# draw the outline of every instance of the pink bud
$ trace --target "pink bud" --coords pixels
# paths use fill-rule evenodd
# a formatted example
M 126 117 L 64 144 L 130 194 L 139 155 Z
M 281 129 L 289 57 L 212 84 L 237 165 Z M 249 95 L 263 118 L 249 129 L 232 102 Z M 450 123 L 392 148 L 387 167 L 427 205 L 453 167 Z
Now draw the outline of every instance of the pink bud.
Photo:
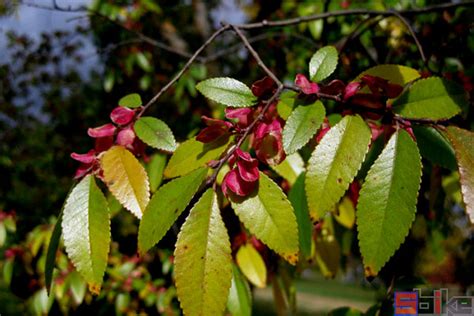
M 216 125 L 208 127 L 207 127 L 202 130 L 201 131 L 196 137 L 196 141 L 197 140 L 203 143 L 209 143 L 213 141 L 222 136 L 228 132 L 228 129 L 224 127 Z
M 250 194 L 256 187 L 257 181 L 251 182 L 244 181 L 239 174 L 236 169 L 232 169 L 234 170 L 229 171 L 224 178 L 222 185 L 222 190 L 225 195 L 228 196 L 228 189 L 237 195 L 242 196 L 246 196 Z
M 239 147 L 235 152 L 235 156 L 238 156 L 237 165 L 239 174 L 244 181 L 251 182 L 257 181 L 259 178 L 258 161 L 254 158 L 252 158 L 248 152 L 243 152 Z
M 131 122 L 135 115 L 135 110 L 124 107 L 119 106 L 115 108 L 111 112 L 110 116 L 111 120 L 116 124 L 121 125 L 125 125 Z
M 113 136 L 110 136 L 106 137 L 102 137 L 96 138 L 95 143 L 95 149 L 96 153 L 99 153 L 108 150 L 113 145 L 114 141 L 114 137 Z
M 255 132 L 255 137 L 253 146 L 255 149 L 257 157 L 260 161 L 264 162 L 270 165 L 277 165 L 285 159 L 286 155 L 283 148 L 282 139 L 282 128 L 279 120 L 275 119 L 269 125 L 264 122 L 260 123 Z
M 90 151 L 84 154 L 72 153 L 70 154 L 71 158 L 75 160 L 86 164 L 90 164 L 96 159 L 94 150 L 90 150 Z
M 265 76 L 264 78 L 257 81 L 252 84 L 251 90 L 253 94 L 257 97 L 262 97 L 267 94 L 272 93 L 276 86 L 275 82 L 269 76 Z
M 109 123 L 95 128 L 89 128 L 87 132 L 90 137 L 97 138 L 111 136 L 113 136 L 115 132 L 116 128 L 113 124 Z
M 213 126 L 217 126 L 229 129 L 232 127 L 232 123 L 223 120 L 211 118 L 206 116 L 201 116 L 201 120 L 208 126 L 210 127 Z
M 368 124 L 371 130 L 371 137 L 372 141 L 374 141 L 383 133 L 384 129 L 382 125 L 379 125 L 373 122 L 370 122 L 369 120 Z
M 319 86 L 315 83 L 311 82 L 302 74 L 297 74 L 295 79 L 295 83 L 301 90 L 304 94 L 315 94 L 319 92 Z
M 385 91 L 386 94 L 388 98 L 395 98 L 399 95 L 400 95 L 403 90 L 403 87 L 397 84 L 391 84 L 389 83 L 386 88 Z
M 118 133 L 116 141 L 117 144 L 127 147 L 127 146 L 131 146 L 133 144 L 135 137 L 135 133 L 132 128 L 125 128 L 127 129 L 123 129 Z
M 350 82 L 345 88 L 343 96 L 343 100 L 346 101 L 353 96 L 360 90 L 361 86 L 360 82 Z
M 249 108 L 226 108 L 225 110 L 225 114 L 226 118 L 231 119 L 237 119 L 237 124 L 240 128 L 244 128 L 248 126 L 252 120 L 254 114 L 254 110 Z
M 345 85 L 341 80 L 337 79 L 336 79 L 334 80 L 333 80 L 326 85 L 320 87 L 320 92 L 323 93 L 331 95 L 340 95 L 344 92 L 345 86 Z

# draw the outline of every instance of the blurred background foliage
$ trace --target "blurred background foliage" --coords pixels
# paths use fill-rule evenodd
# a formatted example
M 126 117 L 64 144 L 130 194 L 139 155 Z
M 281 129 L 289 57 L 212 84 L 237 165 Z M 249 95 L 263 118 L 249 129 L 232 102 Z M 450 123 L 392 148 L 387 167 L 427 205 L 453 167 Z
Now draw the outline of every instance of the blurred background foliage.
M 419 8 L 443 2 L 430 0 L 352 1 L 347 0 L 305 1 L 225 0 L 163 0 L 83 1 L 78 4 L 65 1 L 29 1 L 7 0 L 0 3 L 1 52 L 0 65 L 0 254 L 1 281 L 0 286 L 0 313 L 8 315 L 50 314 L 161 314 L 172 315 L 180 313 L 172 280 L 172 247 L 176 237 L 172 231 L 159 245 L 159 249 L 139 259 L 136 254 L 137 219 L 115 207 L 112 222 L 112 249 L 103 289 L 98 297 L 93 298 L 63 252 L 58 253 L 56 278 L 52 295 L 48 298 L 44 285 L 44 268 L 45 253 L 54 222 L 71 184 L 76 164 L 69 156 L 71 152 L 85 152 L 92 144 L 86 133 L 87 128 L 105 123 L 109 112 L 125 94 L 137 92 L 147 101 L 183 66 L 187 59 L 222 22 L 239 23 L 301 16 L 330 11 L 358 8 L 379 10 Z M 327 230 L 336 237 L 336 244 L 328 245 L 320 241 L 321 250 L 313 262 L 300 264 L 295 273 L 303 275 L 293 285 L 297 292 L 299 314 L 325 314 L 336 307 L 353 306 L 335 310 L 332 315 L 360 315 L 373 305 L 369 312 L 381 309 L 383 315 L 391 312 L 391 292 L 395 288 L 410 289 L 421 284 L 431 288 L 443 286 L 464 291 L 473 290 L 474 234 L 464 213 L 456 178 L 458 173 L 426 160 L 416 219 L 409 237 L 378 278 L 369 283 L 364 278 L 353 225 L 336 220 Z M 330 44 L 340 49 L 340 65 L 334 78 L 350 81 L 366 68 L 383 63 L 407 65 L 428 74 L 443 76 L 458 82 L 472 95 L 474 39 L 472 7 L 413 16 L 409 19 L 418 35 L 429 61 L 425 66 L 406 27 L 395 17 L 368 19 L 363 14 L 332 18 L 281 28 L 249 31 L 249 39 L 262 58 L 280 78 L 290 83 L 297 73 L 305 73 L 308 61 L 317 48 Z M 200 115 L 222 117 L 222 108 L 208 102 L 196 92 L 195 84 L 206 77 L 231 76 L 249 84 L 264 75 L 233 34 L 226 33 L 207 48 L 199 61 L 150 110 L 149 114 L 167 121 L 179 141 L 194 134 L 201 128 Z M 53 11 L 69 23 L 67 28 L 53 27 L 37 36 L 16 29 L 12 20 L 21 19 L 27 10 L 38 16 Z M 270 291 L 258 290 L 255 294 L 254 314 L 273 314 L 274 302 Z M 472 130 L 474 126 L 472 103 L 455 123 Z M 351 213 L 351 203 L 343 200 L 340 207 Z M 323 278 L 335 275 L 333 280 Z

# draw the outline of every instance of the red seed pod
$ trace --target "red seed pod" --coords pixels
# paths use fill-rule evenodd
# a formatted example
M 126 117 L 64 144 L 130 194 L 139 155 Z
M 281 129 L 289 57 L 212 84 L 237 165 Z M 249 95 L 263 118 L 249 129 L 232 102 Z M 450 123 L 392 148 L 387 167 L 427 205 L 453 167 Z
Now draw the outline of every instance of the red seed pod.
M 302 74 L 297 74 L 295 80 L 295 85 L 299 87 L 304 94 L 315 94 L 319 92 L 319 86 L 315 83 L 311 82 Z
M 113 136 L 116 130 L 116 128 L 113 124 L 109 123 L 107 124 L 93 128 L 89 128 L 87 132 L 90 137 L 97 138 L 104 137 Z
M 110 116 L 111 120 L 116 124 L 121 125 L 125 125 L 131 122 L 135 115 L 135 110 L 124 107 L 119 106 L 115 108 L 111 112 Z

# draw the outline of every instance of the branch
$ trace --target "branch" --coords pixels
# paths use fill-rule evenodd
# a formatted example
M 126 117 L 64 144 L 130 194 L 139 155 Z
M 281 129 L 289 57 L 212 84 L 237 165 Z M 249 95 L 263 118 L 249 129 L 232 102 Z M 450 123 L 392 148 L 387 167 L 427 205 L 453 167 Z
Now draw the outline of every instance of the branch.
M 257 62 L 260 68 L 262 68 L 269 77 L 277 84 L 279 89 L 281 90 L 283 85 L 282 83 L 276 76 L 264 63 L 261 59 L 259 55 L 253 48 L 246 37 L 239 28 L 234 25 L 230 25 L 230 26 L 241 40 L 247 49 Z
M 326 19 L 330 17 L 357 15 L 380 16 L 387 16 L 394 15 L 393 11 L 365 10 L 367 9 L 354 9 L 350 10 L 333 11 L 318 14 L 295 18 L 286 19 L 277 21 L 272 21 L 264 20 L 261 22 L 236 25 L 235 26 L 243 30 L 256 29 L 260 28 L 275 27 L 289 26 L 322 19 Z M 423 8 L 397 11 L 396 12 L 405 16 L 424 14 L 437 11 L 441 11 L 461 7 L 474 6 L 474 1 L 470 0 L 457 3 L 449 3 L 438 5 L 428 6 Z
M 148 102 L 141 110 L 137 115 L 137 118 L 141 117 L 146 110 L 161 97 L 162 94 L 164 93 L 177 81 L 199 56 L 202 51 L 209 45 L 221 34 L 230 29 L 230 25 L 227 25 L 220 28 L 211 35 L 208 39 L 190 58 L 183 68 L 174 76 L 172 80 L 167 83 L 153 98 L 148 101 Z
M 62 7 L 58 5 L 56 0 L 52 0 L 52 6 L 50 6 L 39 4 L 28 2 L 27 2 L 20 0 L 19 3 L 21 5 L 46 10 L 52 11 L 67 12 L 87 12 L 90 10 L 85 6 L 81 5 L 77 7 L 67 6 L 69 7 Z
M 408 29 L 411 35 L 414 40 L 420 54 L 421 58 L 426 66 L 427 66 L 427 60 L 422 46 L 418 39 L 414 30 L 409 22 L 403 17 L 401 13 L 397 12 L 398 11 L 391 10 L 390 12 L 398 18 Z

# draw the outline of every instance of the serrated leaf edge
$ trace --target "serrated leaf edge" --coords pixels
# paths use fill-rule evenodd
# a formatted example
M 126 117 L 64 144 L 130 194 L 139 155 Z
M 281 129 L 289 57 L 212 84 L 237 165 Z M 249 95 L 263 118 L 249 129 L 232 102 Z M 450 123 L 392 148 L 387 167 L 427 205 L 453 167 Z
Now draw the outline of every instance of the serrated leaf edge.
M 412 225 L 416 218 L 417 202 L 415 205 L 415 212 L 406 234 L 403 239 L 398 248 L 394 249 L 392 253 L 388 257 L 384 264 L 380 268 L 378 271 L 374 272 L 365 265 L 365 259 L 361 253 L 361 256 L 363 260 L 364 269 L 366 276 L 376 276 L 380 271 L 390 260 L 403 244 L 405 241 L 411 230 Z M 421 169 L 420 167 L 420 172 L 418 178 L 420 179 L 417 191 L 416 200 L 418 200 L 419 193 L 421 186 L 421 178 L 423 169 L 423 165 L 421 160 L 421 156 L 416 141 L 414 142 L 418 150 L 418 156 L 420 163 Z M 359 230 L 359 226 L 357 223 L 357 235 L 358 245 L 360 245 Z M 366 179 L 371 171 L 373 165 L 372 165 L 367 174 Z M 357 222 L 357 207 L 356 209 L 356 224 Z M 397 144 L 398 147 L 398 141 Z

